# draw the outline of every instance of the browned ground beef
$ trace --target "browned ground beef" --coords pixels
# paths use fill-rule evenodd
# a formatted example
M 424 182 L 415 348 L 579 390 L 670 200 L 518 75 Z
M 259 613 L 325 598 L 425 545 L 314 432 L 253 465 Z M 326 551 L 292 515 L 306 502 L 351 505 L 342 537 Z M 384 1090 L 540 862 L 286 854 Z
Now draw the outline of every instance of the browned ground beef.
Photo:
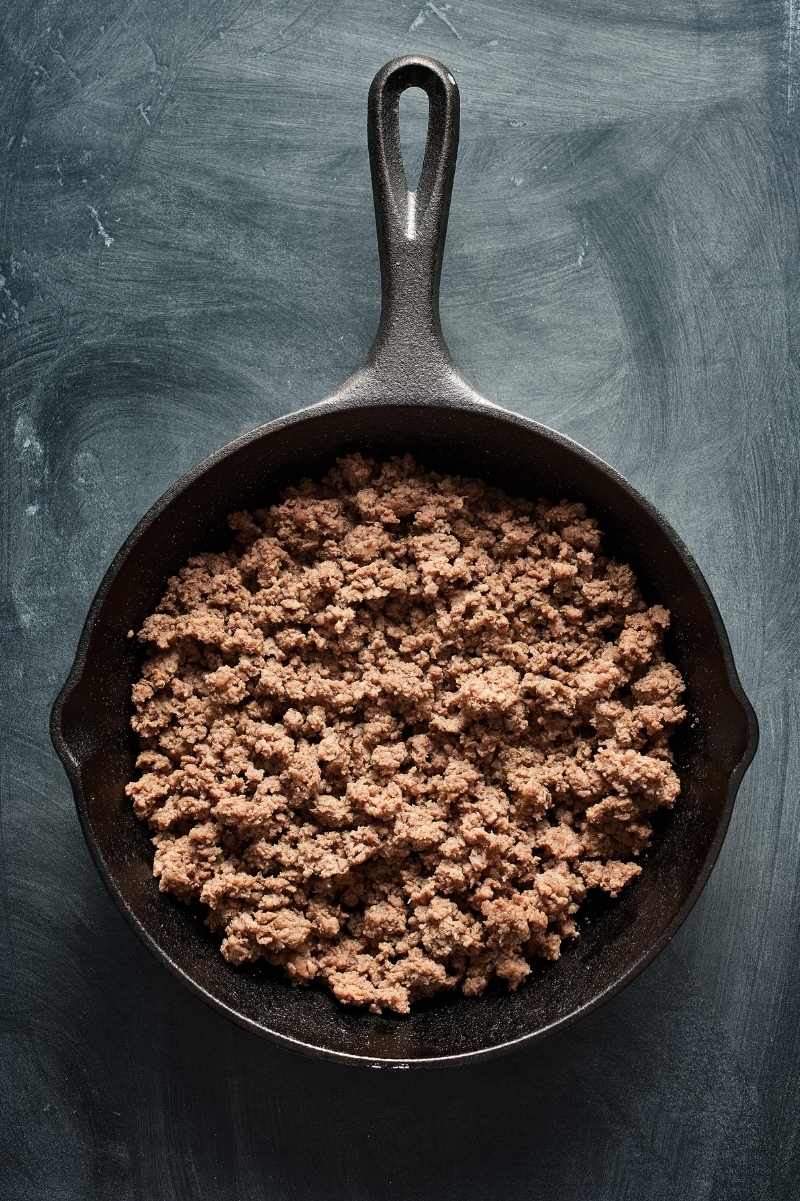
M 355 455 L 340 461 L 321 482 L 302 482 L 271 508 L 230 517 L 235 542 L 227 553 L 198 555 L 170 581 L 161 603 L 138 634 L 147 651 L 141 679 L 133 688 L 139 776 L 127 789 L 139 817 L 151 825 L 160 889 L 205 906 L 226 958 L 236 965 L 264 958 L 298 982 L 322 981 L 344 1003 L 405 1013 L 415 999 L 452 987 L 475 996 L 497 975 L 514 988 L 527 976 L 532 958 L 558 959 L 563 939 L 576 936 L 576 912 L 591 887 L 615 894 L 642 870 L 635 859 L 650 840 L 652 811 L 674 803 L 680 791 L 667 739 L 684 717 L 682 676 L 664 657 L 661 640 L 670 618 L 664 607 L 646 607 L 630 568 L 603 555 L 600 530 L 579 503 L 514 500 L 478 481 L 424 471 L 409 457 L 378 464 Z

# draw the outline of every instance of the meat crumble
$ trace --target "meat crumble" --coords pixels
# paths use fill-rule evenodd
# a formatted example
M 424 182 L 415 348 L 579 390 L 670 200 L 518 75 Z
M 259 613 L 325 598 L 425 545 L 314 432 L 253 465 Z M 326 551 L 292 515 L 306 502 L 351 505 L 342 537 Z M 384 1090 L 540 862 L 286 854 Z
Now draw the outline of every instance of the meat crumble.
M 599 527 L 580 503 L 518 500 L 478 481 L 424 470 L 409 456 L 380 463 L 355 455 L 340 459 L 322 480 L 292 486 L 272 508 L 231 515 L 231 549 L 194 556 L 174 578 L 137 635 L 146 650 L 142 673 L 133 690 L 138 778 L 126 787 L 138 817 L 149 824 L 155 849 L 153 870 L 163 891 L 204 906 L 225 958 L 235 965 L 266 959 L 298 983 L 321 982 L 343 1003 L 403 1014 L 415 1000 L 449 988 L 478 996 L 494 976 L 516 989 L 536 958 L 556 960 L 564 940 L 576 937 L 578 909 L 591 888 L 614 896 L 642 871 L 637 859 L 650 842 L 654 810 L 674 805 L 680 789 L 668 740 L 685 715 L 682 677 L 663 654 L 669 612 L 643 601 L 631 568 L 606 556 Z

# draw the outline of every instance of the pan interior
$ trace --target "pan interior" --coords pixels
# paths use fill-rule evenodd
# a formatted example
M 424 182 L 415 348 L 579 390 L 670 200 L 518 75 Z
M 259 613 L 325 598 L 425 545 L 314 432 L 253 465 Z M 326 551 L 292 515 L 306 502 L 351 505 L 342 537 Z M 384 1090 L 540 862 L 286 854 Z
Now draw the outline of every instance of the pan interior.
M 60 733 L 80 784 L 78 801 L 87 836 L 107 880 L 133 922 L 170 965 L 240 1021 L 327 1052 L 398 1061 L 422 1060 L 485 1051 L 549 1029 L 618 987 L 671 931 L 709 870 L 726 825 L 733 791 L 731 778 L 748 755 L 750 732 L 726 642 L 703 582 L 656 514 L 619 479 L 575 446 L 530 423 L 482 408 L 404 404 L 320 408 L 237 443 L 180 483 L 139 526 L 108 574 L 87 625 L 88 637 L 60 713 Z M 135 819 L 122 790 L 133 774 L 135 741 L 129 727 L 131 686 L 140 667 L 135 645 L 127 636 L 155 606 L 167 579 L 191 554 L 224 546 L 229 538 L 224 518 L 232 510 L 271 503 L 284 483 L 323 472 L 338 455 L 355 449 L 380 457 L 411 451 L 425 466 L 479 476 L 513 494 L 585 500 L 607 533 L 606 547 L 632 565 L 648 600 L 663 602 L 674 614 L 668 651 L 685 676 L 691 718 L 675 742 L 684 792 L 675 811 L 665 817 L 641 878 L 615 902 L 593 902 L 581 911 L 581 936 L 555 964 L 537 964 L 525 985 L 514 995 L 497 986 L 475 1001 L 448 995 L 416 1007 L 410 1018 L 377 1017 L 343 1009 L 324 990 L 293 988 L 270 968 L 234 969 L 222 959 L 200 916 L 160 893 L 151 874 L 152 853 L 146 832 Z

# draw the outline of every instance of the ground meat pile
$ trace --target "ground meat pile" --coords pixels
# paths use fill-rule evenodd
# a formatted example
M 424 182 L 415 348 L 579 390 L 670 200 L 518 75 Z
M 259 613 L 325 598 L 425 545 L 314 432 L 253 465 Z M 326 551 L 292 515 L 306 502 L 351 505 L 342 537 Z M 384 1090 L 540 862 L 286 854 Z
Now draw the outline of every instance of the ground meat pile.
M 680 794 L 667 739 L 684 717 L 682 677 L 661 649 L 670 614 L 643 601 L 630 568 L 603 555 L 601 532 L 580 503 L 515 500 L 478 481 L 424 471 L 409 456 L 380 464 L 355 455 L 340 460 L 322 480 L 289 488 L 272 508 L 231 515 L 232 549 L 196 556 L 169 582 L 165 595 L 137 636 L 147 649 L 141 678 L 133 688 L 139 777 L 126 788 L 137 814 L 152 830 L 160 889 L 205 907 L 225 958 L 235 965 L 266 959 L 298 983 L 321 982 L 343 1003 L 405 1014 L 413 1001 L 453 987 L 475 997 L 497 976 L 514 989 L 527 977 L 532 958 L 558 959 L 563 940 L 576 936 L 576 912 L 591 888 L 615 895 L 642 870 L 635 860 L 651 839 L 651 815 Z

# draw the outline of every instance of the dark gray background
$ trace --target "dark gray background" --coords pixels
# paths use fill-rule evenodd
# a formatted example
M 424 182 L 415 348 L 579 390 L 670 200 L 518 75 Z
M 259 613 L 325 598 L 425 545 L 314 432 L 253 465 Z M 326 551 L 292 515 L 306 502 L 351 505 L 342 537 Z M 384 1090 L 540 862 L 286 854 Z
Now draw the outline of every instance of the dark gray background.
M 798 1166 L 798 1000 L 797 425 L 799 0 L 586 0 L 430 0 L 11 0 L 3 6 L 0 60 L 0 333 L 3 357 L 2 1008 L 6 1035 L 3 1196 L 11 1201 L 188 1201 L 197 1198 L 480 1200 L 795 1198 Z M 233 435 L 330 392 L 366 351 L 377 317 L 378 279 L 365 140 L 365 97 L 371 75 L 386 58 L 412 49 L 443 57 L 462 85 L 462 144 L 443 283 L 443 320 L 455 358 L 480 390 L 585 442 L 639 485 L 688 541 L 714 589 L 762 729 L 761 751 L 745 782 L 718 868 L 689 922 L 652 969 L 611 1005 L 538 1048 L 481 1066 L 422 1073 L 343 1068 L 280 1051 L 233 1027 L 181 989 L 138 943 L 104 891 L 81 838 L 67 782 L 47 740 L 48 708 L 66 673 L 89 600 L 112 554 L 135 520 L 176 476 Z

